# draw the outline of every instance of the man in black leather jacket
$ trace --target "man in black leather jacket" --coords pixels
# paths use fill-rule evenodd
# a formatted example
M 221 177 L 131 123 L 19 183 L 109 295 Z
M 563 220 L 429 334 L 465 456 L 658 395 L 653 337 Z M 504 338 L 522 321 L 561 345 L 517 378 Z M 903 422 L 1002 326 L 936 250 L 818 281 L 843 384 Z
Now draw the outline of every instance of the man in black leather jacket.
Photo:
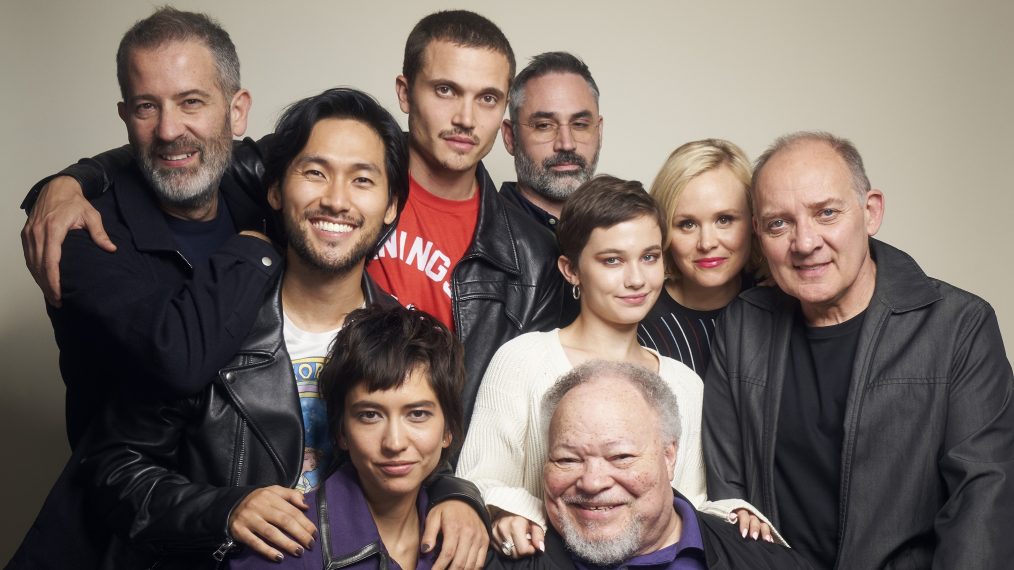
M 1014 523 L 1010 507 L 1014 502 L 1014 381 L 993 310 L 982 299 L 925 275 L 910 256 L 871 237 L 879 227 L 884 209 L 882 192 L 871 188 L 858 153 L 852 143 L 825 133 L 797 133 L 778 140 L 759 160 L 754 176 L 754 225 L 777 286 L 749 289 L 727 308 L 718 327 L 704 393 L 704 448 L 710 499 L 744 498 L 769 515 L 791 545 L 823 568 L 1004 568 L 1014 559 L 1014 544 L 1005 533 Z
M 348 311 L 372 303 L 396 305 L 396 301 L 377 289 L 364 271 L 365 261 L 380 240 L 383 229 L 395 220 L 398 202 L 407 196 L 407 150 L 395 119 L 367 95 L 348 89 L 333 89 L 294 104 L 279 121 L 277 142 L 267 165 L 268 200 L 282 215 L 287 245 L 285 269 L 268 294 L 243 345 L 203 391 L 191 397 L 174 400 L 123 400 L 108 410 L 85 445 L 84 469 L 92 476 L 95 506 L 118 534 L 108 558 L 123 567 L 148 566 L 192 568 L 212 566 L 241 543 L 276 561 L 313 547 L 316 528 L 302 512 L 306 507 L 300 491 L 292 489 L 308 472 L 329 467 L 331 458 L 314 448 L 309 464 L 311 440 L 322 440 L 315 432 L 329 433 L 326 422 L 315 424 L 304 394 L 308 379 L 302 377 L 298 392 L 291 353 L 296 337 L 289 330 L 330 331 L 340 327 Z M 445 518 L 473 517 L 473 544 L 457 545 L 448 536 L 441 557 L 448 563 L 460 545 L 460 556 L 476 565 L 484 548 L 481 523 L 470 508 L 441 503 Z M 481 502 L 470 485 L 442 474 L 431 490 L 435 502 L 451 498 L 463 499 L 481 513 Z

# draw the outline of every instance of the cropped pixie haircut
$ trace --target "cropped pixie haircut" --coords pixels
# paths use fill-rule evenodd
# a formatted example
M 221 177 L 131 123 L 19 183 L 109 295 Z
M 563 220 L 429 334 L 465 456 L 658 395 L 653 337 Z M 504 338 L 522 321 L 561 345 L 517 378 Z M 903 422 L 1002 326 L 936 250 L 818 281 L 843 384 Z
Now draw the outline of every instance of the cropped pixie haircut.
M 677 148 L 668 158 L 661 168 L 651 186 L 650 193 L 659 204 L 666 215 L 667 226 L 671 225 L 682 194 L 692 180 L 705 173 L 721 167 L 727 167 L 743 186 L 746 193 L 748 210 L 751 215 L 753 210 L 751 186 L 752 178 L 750 162 L 745 152 L 738 146 L 731 142 L 721 139 L 710 138 L 686 143 Z M 745 269 L 748 274 L 756 276 L 764 272 L 765 264 L 756 238 L 751 231 L 751 254 Z M 663 244 L 665 264 L 668 276 L 679 278 L 679 271 L 670 251 L 671 237 L 667 237 Z
M 412 87 L 416 76 L 423 67 L 425 49 L 432 41 L 446 41 L 458 46 L 464 47 L 488 49 L 505 56 L 509 64 L 508 87 L 516 71 L 516 63 L 514 53 L 510 44 L 503 32 L 492 21 L 476 13 L 465 10 L 448 10 L 434 13 L 422 18 L 411 31 L 406 41 L 402 74 L 406 79 L 408 86 Z
M 567 52 L 558 51 L 542 53 L 533 57 L 528 65 L 519 72 L 512 83 L 508 99 L 509 118 L 515 123 L 519 120 L 517 114 L 524 101 L 526 84 L 530 81 L 553 73 L 560 74 L 568 73 L 577 75 L 584 79 L 597 104 L 599 100 L 599 89 L 587 65 L 578 57 Z
M 119 45 L 116 57 L 117 76 L 122 98 L 128 99 L 127 70 L 130 54 L 137 49 L 155 49 L 174 42 L 199 41 L 209 49 L 215 59 L 218 86 L 227 98 L 231 98 L 240 88 L 240 62 L 234 45 L 229 35 L 215 20 L 204 14 L 178 10 L 167 5 L 156 10 L 152 15 L 137 22 L 125 33 Z
M 452 436 L 451 445 L 442 452 L 441 460 L 451 457 L 463 440 L 463 416 L 461 395 L 465 377 L 462 346 L 442 323 L 427 313 L 401 307 L 385 308 L 374 305 L 349 313 L 342 328 L 336 336 L 326 363 L 320 374 L 319 387 L 326 406 L 328 426 L 332 439 L 341 434 L 346 397 L 353 388 L 362 384 L 368 392 L 391 390 L 402 386 L 411 372 L 419 368 L 423 369 L 444 415 L 446 429 Z M 335 467 L 348 456 L 343 453 L 337 453 Z
M 666 240 L 668 227 L 663 212 L 638 181 L 627 181 L 601 173 L 582 184 L 565 202 L 557 228 L 557 238 L 561 253 L 575 268 L 582 251 L 596 228 L 608 228 L 620 223 L 644 216 L 652 218 L 658 225 L 661 231 L 663 244 Z
M 383 141 L 389 199 L 397 198 L 397 211 L 400 215 L 407 201 L 409 189 L 408 166 L 408 150 L 403 131 L 392 115 L 368 94 L 351 88 L 331 88 L 317 95 L 302 99 L 287 107 L 278 121 L 275 131 L 271 138 L 265 161 L 265 185 L 269 187 L 282 182 L 289 167 L 306 145 L 314 127 L 320 121 L 326 119 L 350 119 L 368 125 Z M 385 226 L 375 247 L 380 247 L 397 224 L 397 217 L 392 223 Z
M 574 388 L 599 379 L 607 379 L 625 382 L 642 396 L 649 405 L 659 416 L 662 436 L 664 443 L 679 441 L 681 434 L 681 419 L 678 401 L 671 389 L 659 375 L 641 366 L 632 363 L 597 360 L 592 360 L 581 364 L 559 378 L 549 391 L 543 396 L 542 411 L 543 417 L 551 419 L 563 398 Z M 627 387 L 617 386 L 618 391 Z

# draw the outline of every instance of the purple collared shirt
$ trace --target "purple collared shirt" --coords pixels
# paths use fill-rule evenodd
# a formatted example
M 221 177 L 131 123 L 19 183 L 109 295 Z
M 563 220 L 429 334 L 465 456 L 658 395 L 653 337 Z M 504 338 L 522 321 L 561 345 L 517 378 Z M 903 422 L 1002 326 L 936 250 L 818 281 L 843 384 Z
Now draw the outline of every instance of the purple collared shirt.
M 676 496 L 673 502 L 674 508 L 682 520 L 682 529 L 680 540 L 674 544 L 654 552 L 635 557 L 616 566 L 616 568 L 635 567 L 646 570 L 706 570 L 703 541 L 696 513 L 690 503 Z M 600 570 L 601 567 L 591 565 L 579 559 L 574 559 L 575 567 L 584 570 Z

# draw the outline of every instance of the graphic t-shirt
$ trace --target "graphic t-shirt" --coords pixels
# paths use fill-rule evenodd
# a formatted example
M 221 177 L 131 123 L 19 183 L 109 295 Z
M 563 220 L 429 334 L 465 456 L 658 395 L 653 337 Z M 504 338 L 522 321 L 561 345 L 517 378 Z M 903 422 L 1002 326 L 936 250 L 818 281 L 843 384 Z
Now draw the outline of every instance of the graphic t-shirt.
M 410 178 L 409 196 L 396 229 L 367 268 L 370 275 L 380 287 L 398 299 L 402 305 L 422 310 L 436 317 L 452 330 L 454 329 L 451 290 L 451 278 L 454 267 L 465 253 L 472 240 L 476 225 L 479 207 L 479 191 L 470 199 L 460 201 L 443 199 L 432 194 Z
M 320 370 L 325 362 L 328 350 L 339 329 L 317 333 L 305 331 L 296 327 L 284 313 L 283 337 L 291 360 L 299 394 L 304 428 L 304 446 L 302 474 L 296 488 L 305 493 L 318 487 L 323 473 L 332 461 L 333 452 L 328 430 L 325 402 L 319 397 L 318 380 Z

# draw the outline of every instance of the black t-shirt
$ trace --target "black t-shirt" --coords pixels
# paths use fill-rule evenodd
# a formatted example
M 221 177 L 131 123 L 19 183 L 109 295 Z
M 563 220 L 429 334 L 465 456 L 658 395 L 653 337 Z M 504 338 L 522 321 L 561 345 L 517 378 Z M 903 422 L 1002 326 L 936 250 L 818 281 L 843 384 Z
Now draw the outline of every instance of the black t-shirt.
M 198 221 L 186 220 L 165 214 L 170 231 L 181 252 L 193 268 L 205 265 L 208 259 L 214 253 L 233 235 L 237 232 L 225 200 L 220 194 L 218 201 L 217 213 L 215 219 L 208 221 Z
M 843 323 L 824 327 L 812 327 L 805 324 L 801 315 L 797 315 L 790 343 L 790 362 L 782 391 L 775 447 L 775 490 L 782 533 L 793 547 L 817 565 L 828 568 L 833 567 L 837 553 L 841 459 L 844 417 L 853 365 L 865 312 Z

